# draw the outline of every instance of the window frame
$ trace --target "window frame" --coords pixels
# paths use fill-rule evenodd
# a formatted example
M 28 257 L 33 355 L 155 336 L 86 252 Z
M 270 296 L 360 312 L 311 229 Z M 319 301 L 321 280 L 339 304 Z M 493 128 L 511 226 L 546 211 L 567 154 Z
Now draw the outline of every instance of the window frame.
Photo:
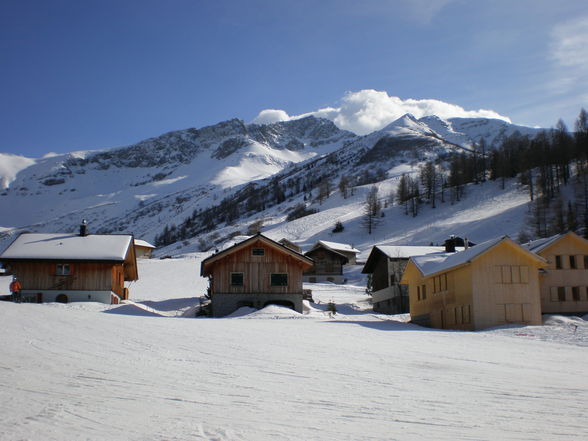
M 58 263 L 60 264 L 56 264 L 55 271 L 55 275 L 58 276 L 71 276 L 73 272 L 73 268 L 71 264 L 67 263 Z
M 230 272 L 230 280 L 229 278 L 230 285 L 231 287 L 235 287 L 240 286 L 240 287 L 244 286 L 244 273 L 242 272 Z M 240 275 L 241 277 L 241 282 L 240 284 L 236 283 L 234 283 L 233 278 L 233 276 Z

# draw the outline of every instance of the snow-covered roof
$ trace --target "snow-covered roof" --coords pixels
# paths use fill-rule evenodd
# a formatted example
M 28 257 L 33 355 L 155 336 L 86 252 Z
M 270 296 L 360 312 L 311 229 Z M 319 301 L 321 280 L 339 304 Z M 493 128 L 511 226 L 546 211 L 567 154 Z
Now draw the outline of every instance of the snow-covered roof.
M 134 239 L 134 245 L 136 246 L 150 248 L 156 248 L 155 246 L 151 244 L 146 241 L 138 239 Z
M 424 276 L 428 276 L 442 272 L 470 262 L 483 253 L 504 241 L 508 241 L 517 246 L 519 245 L 506 236 L 492 239 L 462 251 L 454 253 L 445 253 L 447 252 L 429 254 L 421 256 L 411 257 L 412 262 L 416 265 L 419 270 Z M 534 256 L 538 259 L 542 260 L 539 256 Z
M 395 258 L 406 259 L 415 256 L 425 255 L 427 254 L 444 252 L 446 247 L 438 246 L 376 246 L 376 248 L 390 258 Z
M 4 259 L 75 260 L 112 261 L 124 261 L 130 245 L 133 239 L 132 235 L 93 235 L 81 236 L 74 234 L 57 234 L 23 233 L 0 255 L 0 260 Z
M 547 238 L 543 238 L 528 242 L 522 245 L 525 248 L 532 252 L 537 253 L 541 251 L 549 246 L 564 236 L 562 234 L 558 234 Z
M 358 253 L 361 251 L 348 244 L 339 243 L 321 240 L 319 240 L 319 242 L 312 248 L 315 248 L 321 244 L 326 247 L 331 249 L 332 250 L 340 252 L 347 252 Z

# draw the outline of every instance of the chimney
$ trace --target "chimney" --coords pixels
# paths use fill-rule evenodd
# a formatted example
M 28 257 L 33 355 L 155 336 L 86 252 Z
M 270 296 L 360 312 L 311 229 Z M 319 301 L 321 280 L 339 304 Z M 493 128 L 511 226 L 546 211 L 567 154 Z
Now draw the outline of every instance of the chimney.
M 449 253 L 453 253 L 456 251 L 455 246 L 455 238 L 453 235 L 449 237 L 451 238 L 445 240 L 445 252 Z
M 469 247 L 469 241 L 467 237 L 465 237 L 464 240 L 464 248 L 466 251 Z
M 79 235 L 82 237 L 88 236 L 87 235 L 87 220 L 85 219 L 83 219 L 80 225 L 79 231 Z

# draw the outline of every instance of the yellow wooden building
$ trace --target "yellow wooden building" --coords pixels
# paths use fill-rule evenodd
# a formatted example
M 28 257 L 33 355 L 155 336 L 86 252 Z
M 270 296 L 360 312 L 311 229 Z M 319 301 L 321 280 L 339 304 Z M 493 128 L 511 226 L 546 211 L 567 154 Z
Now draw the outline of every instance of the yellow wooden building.
M 551 237 L 530 242 L 523 246 L 545 259 L 548 265 L 540 276 L 541 305 L 543 313 L 551 313 L 576 314 L 588 312 L 588 241 L 572 232 L 556 235 Z
M 505 236 L 485 242 L 456 253 L 438 253 L 410 258 L 400 283 L 409 285 L 410 314 L 412 322 L 429 327 L 445 329 L 478 330 L 510 323 L 516 323 L 538 325 L 542 323 L 539 290 L 539 271 L 547 265 L 544 259 L 524 248 Z

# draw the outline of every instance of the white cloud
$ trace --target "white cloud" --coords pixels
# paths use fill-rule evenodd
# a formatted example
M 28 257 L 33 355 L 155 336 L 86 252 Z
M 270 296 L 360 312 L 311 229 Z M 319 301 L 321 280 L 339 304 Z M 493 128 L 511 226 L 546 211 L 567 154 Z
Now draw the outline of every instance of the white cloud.
M 277 109 L 267 109 L 261 111 L 258 115 L 253 121 L 254 123 L 261 124 L 268 124 L 282 121 L 286 121 L 292 118 L 288 115 L 285 111 Z
M 380 129 L 407 113 L 411 114 L 418 118 L 430 115 L 435 115 L 441 118 L 462 117 L 480 117 L 501 119 L 510 122 L 510 119 L 491 110 L 478 110 L 468 111 L 459 106 L 432 99 L 425 99 L 421 100 L 411 99 L 403 100 L 399 97 L 389 96 L 386 92 L 368 89 L 355 92 L 349 92 L 342 99 L 339 107 L 328 107 L 300 115 L 290 116 L 284 111 L 272 109 L 264 110 L 255 118 L 254 123 L 267 123 L 299 118 L 311 115 L 332 120 L 338 127 L 363 135 Z M 271 117 L 280 119 L 272 121 Z
M 586 95 L 588 92 L 588 16 L 577 18 L 561 23 L 554 27 L 551 34 L 552 39 L 550 47 L 550 56 L 555 65 L 556 82 L 555 86 L 562 92 L 573 90 L 578 94 L 582 94 Z

